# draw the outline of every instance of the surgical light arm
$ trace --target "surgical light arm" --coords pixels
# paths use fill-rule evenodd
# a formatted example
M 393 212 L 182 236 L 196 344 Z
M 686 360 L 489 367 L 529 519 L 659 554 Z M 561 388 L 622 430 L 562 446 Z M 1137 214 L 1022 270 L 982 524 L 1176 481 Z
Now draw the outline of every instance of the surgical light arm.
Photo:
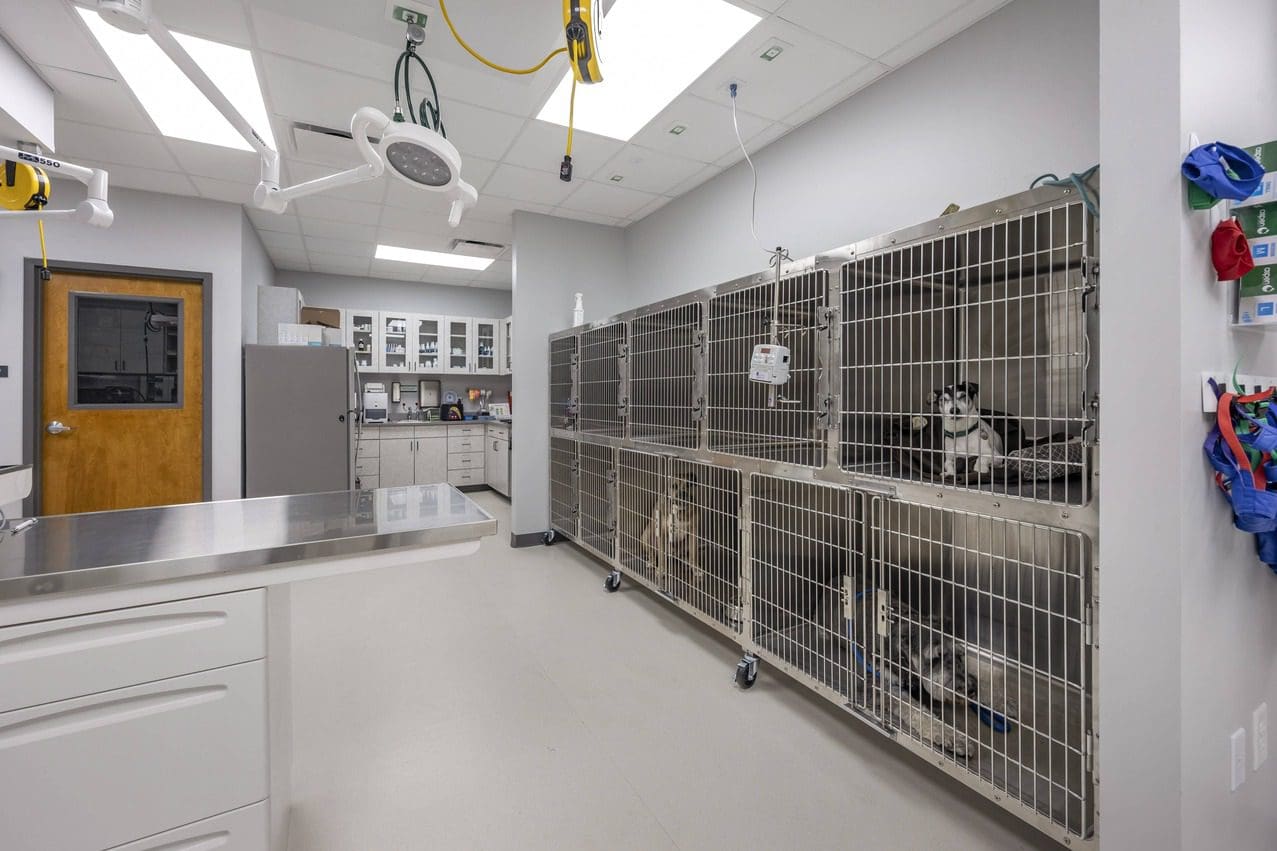
M 51 157 L 38 155 L 12 148 L 0 146 L 0 160 L 14 160 L 44 169 L 51 176 L 66 176 L 85 184 L 87 188 L 87 198 L 73 209 L 0 210 L 0 218 L 24 216 L 47 220 L 67 219 L 99 227 L 109 227 L 115 217 L 108 204 L 108 173 L 104 170 L 77 165 Z

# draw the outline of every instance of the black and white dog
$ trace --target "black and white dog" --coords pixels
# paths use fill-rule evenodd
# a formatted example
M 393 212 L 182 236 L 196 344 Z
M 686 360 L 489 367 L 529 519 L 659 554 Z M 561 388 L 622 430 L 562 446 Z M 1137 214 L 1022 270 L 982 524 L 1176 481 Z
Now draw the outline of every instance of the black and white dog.
M 978 401 L 979 385 L 969 381 L 934 390 L 930 397 L 930 404 L 940 413 L 944 437 L 944 460 L 943 477 L 957 477 L 957 459 L 965 458 L 977 474 L 988 474 L 995 467 L 1002 467 L 1005 462 L 1003 440 L 996 430 L 981 417 Z
M 940 615 L 924 615 L 893 596 L 888 598 L 892 613 L 883 635 L 877 631 L 879 600 L 872 591 L 857 596 L 849 608 L 849 638 L 858 650 L 858 662 L 881 683 L 889 699 L 884 710 L 895 725 L 912 737 L 938 746 L 960 758 L 975 751 L 963 731 L 970 727 L 959 718 L 976 706 L 1006 720 L 1017 717 L 1017 702 L 1008 692 L 1002 669 L 955 637 L 951 623 Z

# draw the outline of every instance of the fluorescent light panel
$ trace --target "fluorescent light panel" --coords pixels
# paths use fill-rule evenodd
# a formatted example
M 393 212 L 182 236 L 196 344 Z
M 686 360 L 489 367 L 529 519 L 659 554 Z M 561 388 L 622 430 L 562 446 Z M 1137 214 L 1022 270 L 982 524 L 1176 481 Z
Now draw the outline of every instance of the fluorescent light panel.
M 758 24 L 761 17 L 722 0 L 618 0 L 603 21 L 600 51 L 602 83 L 577 87 L 576 129 L 627 142 Z M 567 127 L 572 79 L 570 68 L 539 114 L 539 119 Z
M 126 33 L 105 22 L 95 11 L 78 7 L 78 12 L 162 134 L 171 137 L 248 151 L 253 149 L 185 75 L 160 49 L 149 36 Z M 276 146 L 253 59 L 248 50 L 175 32 L 175 37 L 214 83 L 272 148 Z
M 493 259 L 378 244 L 376 251 L 376 259 L 402 262 L 423 265 L 481 271 L 488 269 L 494 261 Z

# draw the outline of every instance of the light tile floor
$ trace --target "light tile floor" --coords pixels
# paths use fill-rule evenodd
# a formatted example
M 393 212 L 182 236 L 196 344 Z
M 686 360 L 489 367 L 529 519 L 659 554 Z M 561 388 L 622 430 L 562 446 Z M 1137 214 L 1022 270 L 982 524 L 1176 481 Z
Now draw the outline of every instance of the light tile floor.
M 730 682 L 740 649 L 630 584 L 611 596 L 602 590 L 603 567 L 569 545 L 512 550 L 509 546 L 509 502 L 487 491 L 475 498 L 499 519 L 501 531 L 469 559 L 301 583 L 293 588 L 294 740 L 292 851 L 389 851 L 393 849 L 1013 849 L 1057 846 L 780 675 L 763 670 L 757 687 L 741 693 Z

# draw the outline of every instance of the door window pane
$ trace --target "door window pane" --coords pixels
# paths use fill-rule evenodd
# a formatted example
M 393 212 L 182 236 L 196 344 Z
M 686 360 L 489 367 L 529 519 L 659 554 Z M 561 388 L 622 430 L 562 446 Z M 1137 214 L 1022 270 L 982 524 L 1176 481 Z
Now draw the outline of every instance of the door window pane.
M 180 407 L 183 366 L 182 348 L 183 319 L 180 301 L 104 295 L 73 294 L 70 363 L 71 406 L 125 406 Z

